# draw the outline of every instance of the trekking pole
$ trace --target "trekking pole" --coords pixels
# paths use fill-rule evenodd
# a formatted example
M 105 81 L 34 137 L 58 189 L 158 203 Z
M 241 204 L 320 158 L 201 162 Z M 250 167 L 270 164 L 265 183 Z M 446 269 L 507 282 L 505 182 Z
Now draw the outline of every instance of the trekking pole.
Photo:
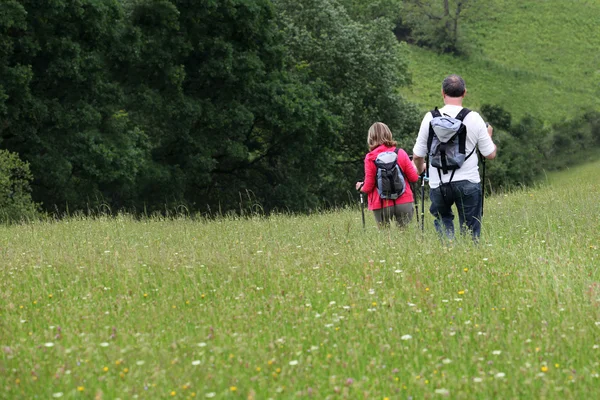
M 481 207 L 481 217 L 483 217 L 484 212 L 484 208 L 485 188 L 485 180 L 486 164 L 485 157 L 483 157 L 480 152 L 482 163 L 482 180 Z
M 484 156 L 478 151 L 482 164 L 482 179 L 481 200 L 481 218 L 483 218 L 484 212 L 484 208 L 485 188 L 485 182 L 486 164 L 486 160 Z M 488 121 L 486 122 L 486 129 L 489 125 Z
M 410 182 L 411 189 L 413 193 L 415 207 L 417 224 L 419 224 L 419 206 L 418 204 L 419 202 L 417 198 L 417 190 L 415 190 L 415 187 L 419 187 Z M 413 160 L 413 155 L 409 155 L 409 158 L 412 162 Z
M 416 216 L 417 222 L 418 224 L 420 220 L 419 217 L 419 208 L 418 201 L 416 193 L 416 190 L 415 190 L 413 185 L 411 183 L 411 188 L 413 191 L 415 207 L 416 211 Z
M 424 206 L 425 186 L 425 182 L 427 179 L 427 173 L 425 170 L 421 176 L 421 229 L 423 233 L 424 231 Z
M 366 229 L 365 219 L 364 206 L 364 200 L 363 193 L 361 190 L 364 184 L 364 180 L 363 183 L 359 188 L 360 198 L 362 216 L 362 220 L 363 230 Z

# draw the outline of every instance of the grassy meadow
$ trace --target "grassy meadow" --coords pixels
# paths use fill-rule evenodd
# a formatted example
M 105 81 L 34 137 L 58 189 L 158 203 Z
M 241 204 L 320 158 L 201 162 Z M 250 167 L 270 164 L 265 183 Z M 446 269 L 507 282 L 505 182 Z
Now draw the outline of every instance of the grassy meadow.
M 536 398 L 559 399 L 596 398 L 600 396 L 600 212 L 599 161 L 573 170 L 549 176 L 540 187 L 486 198 L 482 242 L 477 246 L 460 238 L 450 247 L 440 245 L 428 215 L 423 236 L 416 222 L 404 231 L 393 229 L 378 231 L 370 214 L 363 232 L 359 208 L 306 216 L 223 218 L 212 221 L 186 219 L 137 221 L 128 217 L 71 219 L 0 228 L 0 399 L 129 399 L 200 398 L 287 399 L 291 398 L 344 399 L 513 399 Z
M 536 116 L 547 122 L 554 123 L 583 114 L 587 110 L 600 110 L 600 54 L 597 50 L 600 46 L 600 31 L 597 27 L 600 11 L 600 2 L 585 0 L 568 1 L 558 0 L 498 0 L 493 2 L 477 2 L 465 11 L 460 23 L 460 42 L 467 55 L 462 57 L 444 55 L 414 46 L 410 47 L 410 70 L 413 80 L 412 86 L 401 90 L 406 97 L 428 110 L 441 103 L 441 80 L 450 73 L 458 73 L 465 78 L 469 90 L 465 104 L 476 109 L 483 104 L 499 104 L 519 119 L 528 113 Z

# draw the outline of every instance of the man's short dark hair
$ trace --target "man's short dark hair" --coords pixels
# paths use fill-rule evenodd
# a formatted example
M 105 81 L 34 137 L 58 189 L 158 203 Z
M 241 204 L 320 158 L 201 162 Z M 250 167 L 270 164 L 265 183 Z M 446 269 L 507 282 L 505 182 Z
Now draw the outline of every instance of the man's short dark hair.
M 461 97 L 465 93 L 466 87 L 465 82 L 461 76 L 453 74 L 446 77 L 443 82 L 442 85 L 443 92 L 448 96 L 453 97 Z

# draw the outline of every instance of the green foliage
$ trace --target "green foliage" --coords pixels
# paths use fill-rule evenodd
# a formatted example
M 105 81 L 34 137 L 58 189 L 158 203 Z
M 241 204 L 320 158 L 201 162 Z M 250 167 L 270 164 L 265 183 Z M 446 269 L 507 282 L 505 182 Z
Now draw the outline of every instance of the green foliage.
M 479 0 L 403 0 L 403 11 L 406 24 L 411 29 L 410 40 L 418 45 L 428 47 L 444 53 L 460 53 L 459 35 L 463 20 L 464 13 Z
M 111 63 L 106 54 L 118 40 L 122 23 L 121 5 L 117 0 L 47 1 L 23 1 L 14 9 L 19 17 L 10 29 L 2 31 L 2 39 L 11 50 L 4 59 L 4 74 L 17 75 L 8 90 L 8 97 L 5 101 L 7 121 L 1 128 L 3 145 L 29 162 L 34 176 L 34 198 L 52 209 L 82 209 L 107 200 L 116 208 L 128 204 L 131 189 L 147 159 L 148 144 L 144 133 L 131 124 L 125 113 L 119 117 L 118 111 L 123 108 L 124 100 L 120 87 L 110 78 Z
M 293 210 L 305 210 L 318 204 L 315 187 L 320 181 L 306 178 L 310 170 L 318 176 L 328 170 L 328 150 L 335 139 L 335 120 L 323 106 L 318 94 L 319 85 L 305 85 L 297 74 L 284 68 L 284 53 L 271 4 L 265 0 L 237 1 L 220 7 L 215 2 L 160 1 L 135 1 L 131 10 L 131 22 L 124 34 L 125 43 L 114 51 L 115 71 L 128 95 L 128 109 L 132 118 L 148 135 L 153 145 L 151 167 L 140 186 L 139 200 L 150 210 L 162 209 L 166 204 L 186 204 L 192 209 L 215 212 L 239 209 L 240 195 L 252 192 L 253 199 L 267 209 L 286 207 Z
M 406 47 L 398 43 L 391 31 L 392 25 L 384 19 L 360 23 L 352 20 L 344 8 L 336 0 L 299 2 L 288 0 L 277 0 L 275 3 L 280 17 L 279 21 L 288 51 L 288 62 L 305 82 L 313 86 L 318 85 L 320 91 L 319 95 L 330 113 L 337 118 L 339 140 L 331 150 L 337 160 L 335 168 L 328 171 L 329 175 L 324 177 L 321 193 L 324 199 L 334 203 L 347 201 L 347 191 L 355 180 L 361 177 L 367 132 L 370 125 L 376 121 L 383 121 L 389 125 L 397 139 L 402 143 L 409 143 L 418 124 L 418 114 L 413 106 L 398 95 L 396 88 L 409 84 Z
M 38 205 L 34 203 L 31 197 L 31 189 L 30 184 L 33 178 L 30 171 L 28 164 L 19 159 L 18 155 L 4 150 L 0 150 L 0 223 L 13 222 L 17 222 L 34 219 L 38 216 Z
M 505 130 L 511 129 L 512 121 L 512 117 L 510 113 L 500 106 L 496 105 L 485 104 L 481 106 L 481 114 L 485 117 L 486 121 L 490 123 L 494 128 L 499 128 Z
M 517 186 L 533 184 L 546 171 L 551 171 L 561 169 L 571 165 L 586 162 L 595 155 L 600 144 L 599 138 L 600 128 L 600 113 L 591 112 L 579 117 L 546 127 L 541 120 L 530 115 L 526 116 L 516 123 L 511 123 L 511 115 L 499 105 L 486 105 L 481 108 L 483 117 L 494 126 L 494 140 L 499 149 L 497 158 L 487 164 L 487 190 L 504 189 Z
M 306 211 L 348 202 L 348 192 L 361 177 L 367 130 L 374 121 L 387 122 L 402 147 L 411 150 L 421 114 L 408 98 L 426 110 L 440 103 L 439 84 L 448 73 L 458 72 L 466 78 L 469 89 L 466 106 L 480 108 L 497 127 L 500 161 L 490 164 L 491 175 L 500 186 L 532 182 L 553 158 L 557 167 L 580 159 L 581 150 L 598 145 L 598 97 L 592 59 L 599 38 L 579 5 L 565 6 L 551 0 L 535 6 L 502 0 L 496 6 L 479 1 L 347 0 L 234 0 L 220 3 L 212 0 L 7 0 L 0 2 L 0 145 L 29 163 L 33 175 L 32 198 L 54 212 L 95 209 L 99 206 L 151 213 L 179 207 L 215 214 L 248 209 L 269 212 L 275 210 Z M 398 38 L 436 48 L 436 53 L 399 42 Z M 569 18 L 540 17 L 556 9 Z M 563 102 L 565 87 L 578 95 Z M 550 43 L 557 47 L 557 51 L 538 50 Z M 522 29 L 516 33 L 501 27 L 514 25 Z M 467 59 L 439 53 L 462 53 Z M 566 53 L 565 61 L 549 54 Z M 572 40 L 583 35 L 590 43 Z M 549 20 L 557 30 L 547 30 Z M 523 25 L 522 16 L 532 23 Z

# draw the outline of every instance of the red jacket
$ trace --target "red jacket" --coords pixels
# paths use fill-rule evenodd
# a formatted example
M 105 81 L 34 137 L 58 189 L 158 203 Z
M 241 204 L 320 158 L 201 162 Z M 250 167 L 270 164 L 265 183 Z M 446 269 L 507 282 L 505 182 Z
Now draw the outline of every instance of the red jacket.
M 387 207 L 397 204 L 409 203 L 414 201 L 412 190 L 408 182 L 416 182 L 418 179 L 418 174 L 413 164 L 404 150 L 399 148 L 398 151 L 398 164 L 400 168 L 404 173 L 405 178 L 408 180 L 405 191 L 402 196 L 395 200 L 381 200 L 376 185 L 376 177 L 377 169 L 375 165 L 375 161 L 378 155 L 385 151 L 394 151 L 396 147 L 388 147 L 384 145 L 380 145 L 366 155 L 364 163 L 365 175 L 364 184 L 361 190 L 368 194 L 368 210 L 374 210 L 381 209 L 382 207 Z

